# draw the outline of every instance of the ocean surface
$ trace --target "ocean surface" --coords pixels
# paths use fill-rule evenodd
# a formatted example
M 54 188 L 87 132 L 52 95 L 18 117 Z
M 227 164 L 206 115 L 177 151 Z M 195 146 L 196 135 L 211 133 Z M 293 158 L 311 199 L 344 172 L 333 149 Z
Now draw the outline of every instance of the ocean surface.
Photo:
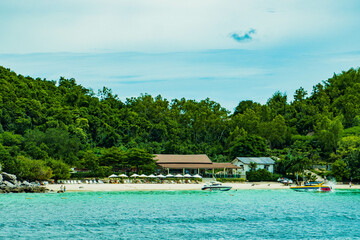
M 0 194 L 0 239 L 355 239 L 360 238 L 360 190 L 337 190 L 331 193 L 313 192 L 295 192 L 291 190 L 233 190 L 228 192 L 176 191 L 111 192 L 78 192 L 59 194 L 54 193 L 44 194 Z

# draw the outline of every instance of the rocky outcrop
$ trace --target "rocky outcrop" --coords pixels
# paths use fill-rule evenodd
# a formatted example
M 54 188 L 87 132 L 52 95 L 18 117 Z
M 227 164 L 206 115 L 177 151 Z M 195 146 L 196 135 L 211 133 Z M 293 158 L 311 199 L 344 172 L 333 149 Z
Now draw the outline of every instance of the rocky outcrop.
M 43 193 L 49 191 L 44 187 L 36 185 L 38 184 L 33 184 L 26 181 L 20 182 L 22 181 L 18 181 L 16 175 L 11 174 L 3 172 L 1 172 L 0 175 L 0 193 Z
M 1 174 L 3 178 L 3 180 L 5 180 L 13 182 L 17 180 L 17 179 L 16 175 L 11 174 L 4 172 L 1 173 Z

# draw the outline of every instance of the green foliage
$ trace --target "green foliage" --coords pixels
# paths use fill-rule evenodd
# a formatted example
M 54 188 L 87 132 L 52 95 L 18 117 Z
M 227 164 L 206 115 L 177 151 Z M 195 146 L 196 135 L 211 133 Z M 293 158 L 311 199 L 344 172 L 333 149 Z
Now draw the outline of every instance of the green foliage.
M 0 145 L 0 163 L 2 166 L 2 170 L 6 172 L 12 172 L 16 171 L 16 164 L 14 159 L 10 154 L 8 150 L 1 144 Z
M 359 177 L 360 175 L 360 149 L 353 149 L 355 150 L 351 150 L 347 156 L 347 157 L 344 158 L 344 161 L 347 165 L 350 173 L 350 177 L 353 178 Z
M 264 181 L 276 181 L 279 176 L 280 175 L 273 174 L 265 169 L 259 169 L 255 171 L 252 171 L 246 172 L 246 179 L 251 182 Z
M 246 110 L 250 109 L 254 111 L 259 108 L 261 108 L 261 104 L 254 102 L 250 100 L 244 100 L 246 101 L 241 101 L 235 109 L 234 114 L 234 115 L 238 114 L 242 114 L 245 113 Z
M 100 157 L 99 162 L 101 166 L 111 166 L 111 167 L 114 171 L 118 171 L 120 169 L 128 167 L 128 163 L 126 157 L 126 152 L 117 147 L 111 147 L 113 148 L 106 149 L 103 155 Z M 95 161 L 95 160 L 96 159 L 92 160 Z
M 344 179 L 348 179 L 349 177 L 349 172 L 347 168 L 347 164 L 342 160 L 336 160 L 332 165 L 332 174 L 336 179 L 338 181 L 342 181 Z
M 101 166 L 96 170 L 94 175 L 97 177 L 98 177 L 102 178 L 107 177 L 112 174 L 113 170 L 112 171 L 112 167 L 108 166 Z
M 52 178 L 56 180 L 61 179 L 68 179 L 70 176 L 70 169 L 68 165 L 60 160 L 48 159 L 46 162 L 46 163 L 52 170 Z
M 29 158 L 27 158 L 23 156 L 18 156 L 16 160 L 17 170 L 16 168 L 16 173 L 19 178 L 25 180 L 33 181 L 38 180 L 46 180 L 50 179 L 52 175 L 52 171 L 50 167 L 48 166 L 47 165 L 45 161 L 39 160 L 33 160 Z
M 60 78 L 58 82 L 18 75 L 6 68 L 0 67 L 0 162 L 6 171 L 14 173 L 18 171 L 17 163 L 29 161 L 47 161 L 51 159 L 57 162 L 53 167 L 54 178 L 66 176 L 66 165 L 58 165 L 59 161 L 71 167 L 82 167 L 99 176 L 117 170 L 144 172 L 151 173 L 155 167 L 154 162 L 150 159 L 152 154 L 164 153 L 171 154 L 206 154 L 215 161 L 230 161 L 236 157 L 274 156 L 279 158 L 276 164 L 276 170 L 283 174 L 300 172 L 320 162 L 333 163 L 343 159 L 352 179 L 360 178 L 360 160 L 359 156 L 360 140 L 360 69 L 350 69 L 314 86 L 311 94 L 301 87 L 294 92 L 294 100 L 289 104 L 287 94 L 276 91 L 264 105 L 248 100 L 239 102 L 233 114 L 217 103 L 209 99 L 198 101 L 182 98 L 169 101 L 161 96 L 144 95 L 127 99 L 124 103 L 108 88 L 104 87 L 95 95 L 92 90 L 87 89 L 76 83 L 75 79 Z
M 216 180 L 223 183 L 224 182 L 231 182 L 238 183 L 236 182 L 244 183 L 246 180 L 243 178 L 216 178 Z
M 83 155 L 83 157 L 80 162 L 78 162 L 77 166 L 80 168 L 84 168 L 94 172 L 95 171 L 99 168 L 99 156 L 92 150 L 87 150 Z
M 333 120 L 331 120 L 325 116 L 322 116 L 320 120 L 315 127 L 316 135 L 315 135 L 323 152 L 323 153 L 328 154 L 337 150 L 338 142 L 340 138 L 343 131 L 343 126 L 341 122 L 341 117 L 336 118 Z
M 138 171 L 139 173 L 139 169 L 144 168 L 148 172 L 153 172 L 156 166 L 155 162 L 154 157 L 153 155 L 148 153 L 144 150 L 135 148 L 130 148 L 127 152 L 126 158 L 128 163 L 131 167 L 135 167 L 137 173 Z
M 250 171 L 256 171 L 258 165 L 256 165 L 258 164 L 254 162 L 250 162 L 249 167 L 250 167 Z
M 266 156 L 267 154 L 267 147 L 266 140 L 261 137 L 253 135 L 246 135 L 246 136 L 238 138 L 236 142 L 234 144 L 230 149 L 229 154 L 230 152 L 230 158 L 233 159 L 240 156 L 243 157 L 255 157 Z

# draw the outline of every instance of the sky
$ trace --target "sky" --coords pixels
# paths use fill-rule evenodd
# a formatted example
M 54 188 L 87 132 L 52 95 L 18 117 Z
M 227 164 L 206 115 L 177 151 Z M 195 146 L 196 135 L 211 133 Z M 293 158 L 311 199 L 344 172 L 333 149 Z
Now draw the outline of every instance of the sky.
M 290 102 L 296 89 L 303 86 L 310 94 L 314 85 L 350 68 L 358 68 L 360 63 L 360 1 L 354 0 L 337 1 L 327 0 L 290 0 L 166 0 L 60 0 L 56 1 L 40 0 L 0 1 L 0 65 L 26 76 L 45 78 L 49 80 L 57 80 L 62 76 L 68 78 L 75 78 L 77 83 L 96 92 L 106 86 L 123 101 L 130 97 L 137 97 L 143 94 L 160 95 L 169 100 L 182 97 L 198 100 L 210 98 L 232 112 L 241 100 L 252 100 L 263 104 L 277 91 L 287 93 Z

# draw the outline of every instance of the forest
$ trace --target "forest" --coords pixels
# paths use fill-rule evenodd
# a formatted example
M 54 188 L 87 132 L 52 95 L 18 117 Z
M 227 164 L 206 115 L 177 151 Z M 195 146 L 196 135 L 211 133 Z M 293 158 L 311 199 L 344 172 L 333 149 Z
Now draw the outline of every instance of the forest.
M 314 86 L 311 93 L 300 87 L 294 93 L 293 100 L 289 101 L 286 93 L 275 92 L 264 105 L 248 99 L 240 102 L 232 113 L 211 99 L 197 101 L 185 98 L 168 100 L 160 96 L 153 96 L 146 94 L 121 101 L 110 89 L 105 87 L 97 92 L 77 84 L 75 80 L 62 77 L 57 81 L 22 76 L 4 67 L 0 67 L 0 163 L 5 171 L 16 174 L 21 178 L 32 179 L 58 179 L 70 177 L 69 167 L 86 168 L 95 176 L 105 176 L 110 173 L 125 169 L 140 172 L 153 172 L 155 165 L 151 154 L 207 154 L 213 162 L 229 162 L 238 156 L 248 157 L 269 156 L 276 160 L 276 173 L 284 175 L 299 173 L 316 165 L 331 165 L 331 170 L 324 170 L 318 173 L 327 176 L 333 176 L 339 181 L 351 179 L 360 181 L 360 69 L 351 69 L 338 74 Z

